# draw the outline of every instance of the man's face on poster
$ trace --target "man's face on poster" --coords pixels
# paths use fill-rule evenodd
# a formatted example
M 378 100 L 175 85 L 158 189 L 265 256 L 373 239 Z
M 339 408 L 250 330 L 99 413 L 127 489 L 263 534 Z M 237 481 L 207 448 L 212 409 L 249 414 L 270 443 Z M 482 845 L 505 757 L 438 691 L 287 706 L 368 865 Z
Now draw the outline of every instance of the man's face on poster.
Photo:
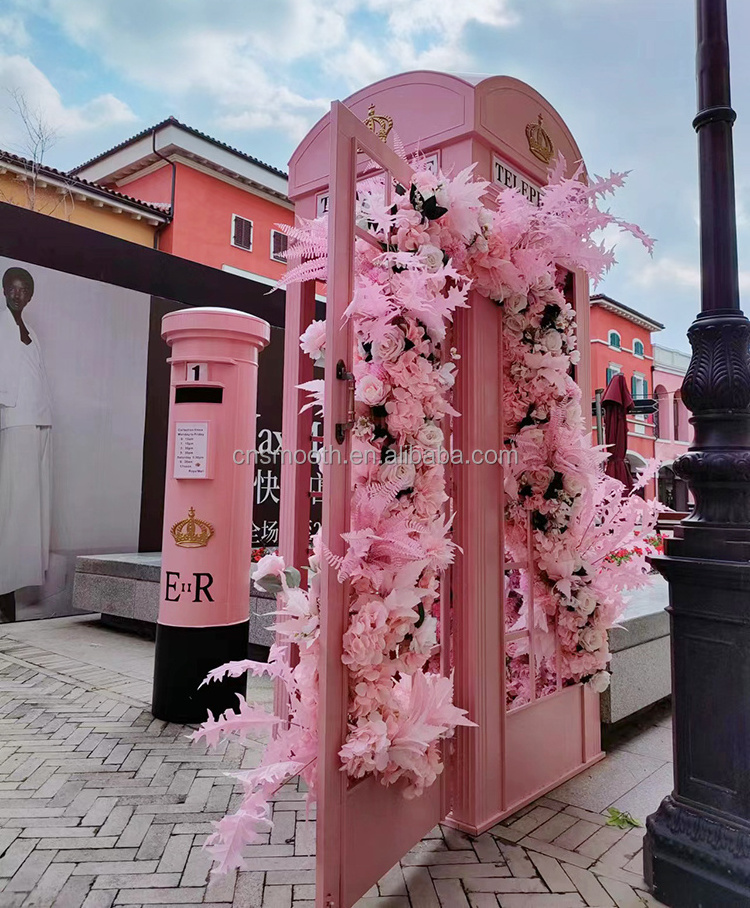
M 16 314 L 20 314 L 31 299 L 32 295 L 32 291 L 27 281 L 20 277 L 16 277 L 4 283 L 4 292 L 8 308 Z

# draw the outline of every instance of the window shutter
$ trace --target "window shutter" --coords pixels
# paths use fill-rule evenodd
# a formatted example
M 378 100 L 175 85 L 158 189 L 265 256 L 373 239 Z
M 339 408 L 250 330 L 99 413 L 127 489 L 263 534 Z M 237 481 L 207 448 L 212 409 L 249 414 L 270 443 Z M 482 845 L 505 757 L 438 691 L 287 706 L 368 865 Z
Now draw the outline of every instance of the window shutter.
M 647 399 L 648 397 L 648 384 L 647 379 L 643 379 L 643 397 Z
M 631 380 L 631 394 L 634 399 L 638 399 L 638 386 L 636 377 L 632 375 Z
M 286 262 L 286 253 L 288 245 L 288 236 L 282 232 L 273 230 L 272 233 L 272 258 L 279 261 Z
M 613 370 L 612 369 L 608 367 L 606 371 L 606 383 L 608 386 L 611 381 L 614 374 Z
M 234 245 L 247 250 L 252 250 L 252 221 L 235 215 L 234 222 L 234 232 L 233 241 Z

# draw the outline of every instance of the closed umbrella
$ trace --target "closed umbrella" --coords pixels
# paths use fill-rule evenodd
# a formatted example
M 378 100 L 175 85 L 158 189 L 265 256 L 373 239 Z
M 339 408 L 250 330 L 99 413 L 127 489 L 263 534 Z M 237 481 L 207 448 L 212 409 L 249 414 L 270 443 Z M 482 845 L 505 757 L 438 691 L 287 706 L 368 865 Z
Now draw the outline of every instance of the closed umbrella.
M 612 379 L 607 387 L 602 400 L 605 428 L 605 442 L 608 447 L 609 455 L 605 468 L 606 474 L 621 481 L 629 491 L 633 485 L 633 479 L 626 462 L 627 442 L 627 412 L 633 408 L 633 399 L 623 375 L 618 373 Z

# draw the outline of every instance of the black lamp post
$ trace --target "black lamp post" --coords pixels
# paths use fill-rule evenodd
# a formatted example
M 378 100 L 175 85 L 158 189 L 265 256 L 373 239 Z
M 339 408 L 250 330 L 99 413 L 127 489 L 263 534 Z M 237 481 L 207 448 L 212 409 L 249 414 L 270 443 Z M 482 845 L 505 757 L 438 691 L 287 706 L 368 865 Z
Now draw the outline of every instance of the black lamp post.
M 689 482 L 696 506 L 653 565 L 669 580 L 673 679 L 675 790 L 648 819 L 644 848 L 645 874 L 656 898 L 675 908 L 737 908 L 750 905 L 750 408 L 750 324 L 739 308 L 732 140 L 733 111 L 730 104 L 726 0 L 697 0 L 698 38 L 697 69 L 699 111 L 693 124 L 698 134 L 700 171 L 702 310 L 688 331 L 693 353 L 682 391 L 695 431 L 694 443 L 675 463 L 675 471 Z

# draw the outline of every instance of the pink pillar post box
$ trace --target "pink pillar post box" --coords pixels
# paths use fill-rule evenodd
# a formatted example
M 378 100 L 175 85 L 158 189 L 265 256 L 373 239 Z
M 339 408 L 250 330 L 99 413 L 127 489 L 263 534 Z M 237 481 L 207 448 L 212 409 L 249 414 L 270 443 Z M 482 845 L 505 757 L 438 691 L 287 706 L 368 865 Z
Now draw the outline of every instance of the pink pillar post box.
M 159 719 L 194 724 L 237 704 L 236 693 L 246 693 L 246 676 L 198 686 L 210 670 L 227 661 L 246 658 L 248 644 L 252 517 L 258 357 L 271 338 L 268 322 L 233 309 L 199 308 L 169 313 L 162 320 L 162 336 L 172 348 L 170 401 L 161 578 L 161 600 L 157 627 L 152 712 Z

